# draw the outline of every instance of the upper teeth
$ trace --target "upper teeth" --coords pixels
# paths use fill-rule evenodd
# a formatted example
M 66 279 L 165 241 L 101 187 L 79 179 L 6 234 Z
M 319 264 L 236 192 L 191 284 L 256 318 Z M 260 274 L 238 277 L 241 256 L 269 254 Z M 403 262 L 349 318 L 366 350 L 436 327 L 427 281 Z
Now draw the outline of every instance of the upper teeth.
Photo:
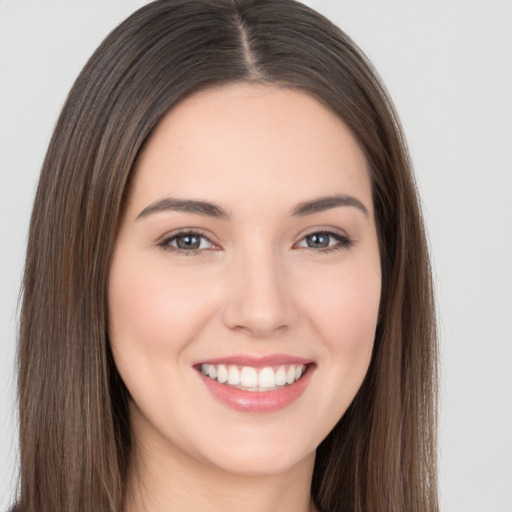
M 259 369 L 250 366 L 238 367 L 234 365 L 225 365 L 201 364 L 201 370 L 203 374 L 221 383 L 242 389 L 252 391 L 268 391 L 294 382 L 299 379 L 303 374 L 305 369 L 305 365 L 283 365 L 275 367 L 266 367 Z

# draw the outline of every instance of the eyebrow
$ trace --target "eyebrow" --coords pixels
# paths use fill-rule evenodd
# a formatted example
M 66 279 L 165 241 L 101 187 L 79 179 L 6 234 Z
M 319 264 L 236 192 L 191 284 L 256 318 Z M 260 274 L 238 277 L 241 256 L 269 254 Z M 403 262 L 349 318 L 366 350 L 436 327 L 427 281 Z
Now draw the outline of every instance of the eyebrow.
M 209 202 L 197 200 L 188 200 L 172 198 L 164 198 L 149 205 L 140 212 L 136 219 L 137 220 L 152 214 L 165 211 L 172 211 L 193 213 L 205 216 L 213 217 L 221 219 L 226 219 L 230 217 L 229 213 L 226 210 L 219 206 Z
M 358 208 L 366 217 L 369 217 L 369 210 L 365 207 L 363 203 L 353 196 L 345 195 L 333 195 L 335 196 L 322 197 L 314 200 L 301 203 L 292 211 L 292 215 L 297 216 L 304 216 L 328 210 L 333 208 L 345 206 Z
M 156 201 L 143 209 L 136 218 L 136 220 L 146 217 L 152 214 L 167 211 L 171 211 L 191 213 L 221 219 L 230 219 L 230 213 L 220 206 L 210 202 L 199 200 L 194 200 L 171 198 L 165 198 Z M 301 217 L 321 212 L 338 207 L 354 207 L 358 209 L 367 217 L 369 217 L 369 212 L 362 202 L 353 196 L 343 195 L 334 195 L 300 203 L 292 210 L 291 215 Z

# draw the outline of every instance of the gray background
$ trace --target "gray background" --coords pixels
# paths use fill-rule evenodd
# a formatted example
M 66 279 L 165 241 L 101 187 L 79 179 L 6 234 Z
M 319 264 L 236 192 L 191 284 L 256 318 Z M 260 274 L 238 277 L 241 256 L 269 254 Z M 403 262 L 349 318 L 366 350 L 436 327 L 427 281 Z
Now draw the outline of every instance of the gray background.
M 410 144 L 430 235 L 434 263 L 439 308 L 443 374 L 440 425 L 440 481 L 443 510 L 449 512 L 512 512 L 512 57 L 512 2 L 508 0 L 438 0 L 426 3 L 419 0 L 316 0 L 307 3 L 331 18 L 357 42 L 375 63 L 395 101 Z M 15 351 L 16 307 L 29 214 L 40 165 L 56 118 L 74 78 L 99 42 L 125 16 L 146 2 L 133 0 L 0 0 L 0 362 L 0 509 L 5 509 L 12 499 L 16 455 L 13 363 Z

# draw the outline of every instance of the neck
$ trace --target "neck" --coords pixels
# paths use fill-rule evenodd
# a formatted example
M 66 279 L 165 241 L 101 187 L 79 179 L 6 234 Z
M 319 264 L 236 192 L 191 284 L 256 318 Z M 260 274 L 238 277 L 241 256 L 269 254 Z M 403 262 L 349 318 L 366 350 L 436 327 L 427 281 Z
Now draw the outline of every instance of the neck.
M 193 458 L 176 447 L 168 447 L 164 450 L 155 450 L 146 445 L 143 449 L 135 447 L 133 461 L 128 473 L 125 512 L 193 512 L 207 510 L 211 512 L 274 512 L 311 512 L 316 510 L 311 503 L 310 490 L 314 461 L 314 453 L 287 470 L 275 474 L 241 475 L 218 468 Z

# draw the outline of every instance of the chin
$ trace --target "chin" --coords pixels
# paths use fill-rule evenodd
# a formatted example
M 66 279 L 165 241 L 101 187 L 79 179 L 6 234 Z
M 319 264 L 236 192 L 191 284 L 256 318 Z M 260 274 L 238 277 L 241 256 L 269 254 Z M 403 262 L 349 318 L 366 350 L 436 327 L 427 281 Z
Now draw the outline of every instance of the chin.
M 238 448 L 222 450 L 216 450 L 215 457 L 210 457 L 205 461 L 210 466 L 230 474 L 249 477 L 278 475 L 286 473 L 301 465 L 306 461 L 314 460 L 315 454 L 315 450 L 305 452 L 303 446 L 301 452 L 279 449 L 265 445 L 255 443 Z

